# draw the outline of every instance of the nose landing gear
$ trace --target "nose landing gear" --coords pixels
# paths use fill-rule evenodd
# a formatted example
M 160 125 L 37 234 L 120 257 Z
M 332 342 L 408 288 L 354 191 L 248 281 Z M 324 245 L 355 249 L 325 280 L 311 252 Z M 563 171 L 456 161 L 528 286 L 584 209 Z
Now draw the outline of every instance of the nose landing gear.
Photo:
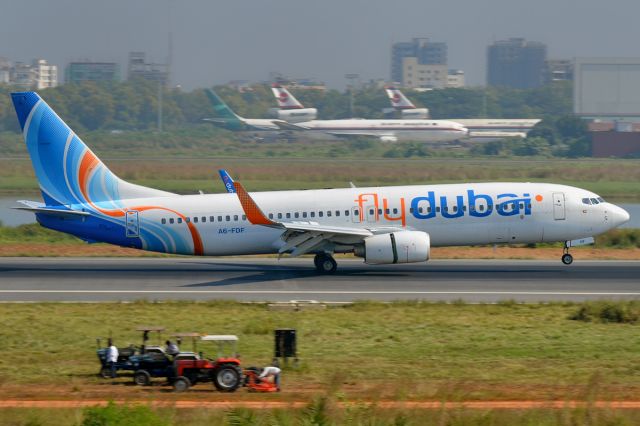
M 569 252 L 569 247 L 568 242 L 565 242 L 563 250 L 563 254 L 561 258 L 562 263 L 566 265 L 570 265 L 573 261 L 573 257 Z
M 337 267 L 337 262 L 333 258 L 333 257 L 325 253 L 318 253 L 314 258 L 314 262 L 316 269 L 319 273 L 326 274 L 332 274 L 336 271 Z

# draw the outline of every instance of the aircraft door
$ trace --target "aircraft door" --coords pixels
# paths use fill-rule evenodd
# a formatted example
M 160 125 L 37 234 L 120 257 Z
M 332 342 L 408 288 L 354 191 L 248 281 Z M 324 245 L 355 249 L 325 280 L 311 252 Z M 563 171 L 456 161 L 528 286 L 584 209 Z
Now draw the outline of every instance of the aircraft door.
M 565 205 L 565 197 L 564 193 L 553 193 L 553 212 L 555 220 L 565 220 L 566 216 Z
M 139 224 L 138 211 L 128 210 L 125 216 L 126 225 L 125 223 L 126 233 L 126 237 L 134 238 L 139 236 Z
M 351 210 L 351 212 L 352 222 L 357 223 L 361 222 L 361 213 L 362 213 L 358 207 L 353 207 Z

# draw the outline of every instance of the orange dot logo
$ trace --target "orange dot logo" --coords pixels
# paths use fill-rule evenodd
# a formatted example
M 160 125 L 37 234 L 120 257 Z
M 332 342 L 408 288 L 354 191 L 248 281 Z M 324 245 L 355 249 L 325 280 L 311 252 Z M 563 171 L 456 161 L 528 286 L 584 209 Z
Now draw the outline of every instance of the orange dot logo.
M 542 195 L 538 195 L 540 194 L 536 195 L 535 199 L 536 201 L 541 202 L 543 199 Z

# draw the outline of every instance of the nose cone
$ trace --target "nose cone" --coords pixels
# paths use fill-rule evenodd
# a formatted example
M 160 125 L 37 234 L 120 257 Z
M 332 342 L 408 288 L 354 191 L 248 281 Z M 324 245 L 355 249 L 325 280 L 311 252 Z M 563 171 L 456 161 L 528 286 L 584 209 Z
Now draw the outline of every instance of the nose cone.
M 622 225 L 630 220 L 630 216 L 628 212 L 622 208 L 617 206 L 612 206 L 611 212 L 611 216 L 612 222 L 615 227 Z

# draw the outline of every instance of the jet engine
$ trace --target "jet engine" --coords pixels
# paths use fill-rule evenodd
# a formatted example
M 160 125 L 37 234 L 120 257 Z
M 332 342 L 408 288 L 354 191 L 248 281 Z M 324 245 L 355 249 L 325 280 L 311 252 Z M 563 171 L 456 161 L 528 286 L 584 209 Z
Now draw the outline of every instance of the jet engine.
M 388 135 L 384 135 L 379 137 L 381 142 L 394 143 L 398 141 L 398 138 L 395 136 Z
M 427 119 L 430 117 L 428 108 L 417 108 L 413 109 L 407 109 L 401 110 L 400 114 L 402 119 Z
M 430 258 L 430 237 L 428 233 L 417 231 L 401 231 L 397 232 L 375 235 L 364 239 L 364 245 L 356 248 L 355 253 L 356 256 L 364 257 L 366 263 L 371 264 L 387 264 L 424 262 Z
M 317 108 L 286 109 L 272 108 L 270 111 L 270 115 L 274 118 L 292 123 L 296 123 L 308 121 L 313 120 L 317 118 Z

